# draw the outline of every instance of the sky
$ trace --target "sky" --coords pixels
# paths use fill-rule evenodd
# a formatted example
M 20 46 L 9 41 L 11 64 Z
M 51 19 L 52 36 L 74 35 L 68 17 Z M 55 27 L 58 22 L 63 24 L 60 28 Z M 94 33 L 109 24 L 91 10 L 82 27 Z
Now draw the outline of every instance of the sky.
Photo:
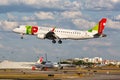
M 0 0 L 0 60 L 22 61 L 35 61 L 41 56 L 45 56 L 46 53 L 48 57 L 48 60 L 54 61 L 58 61 L 59 59 L 78 58 L 91 57 L 89 58 L 96 57 L 102 57 L 103 59 L 116 60 L 120 61 L 120 43 L 119 45 L 120 39 L 120 34 L 119 36 L 120 30 L 120 0 L 90 0 Z M 25 35 L 23 40 L 20 39 L 20 35 L 12 32 L 12 29 L 16 28 L 19 25 L 36 25 L 49 27 L 53 27 L 69 29 L 82 30 L 87 30 L 91 28 L 103 17 L 107 18 L 107 23 L 104 32 L 107 36 L 108 37 L 104 38 L 85 40 L 63 40 L 63 44 L 54 44 L 49 40 L 43 40 L 39 39 L 35 36 L 29 36 Z

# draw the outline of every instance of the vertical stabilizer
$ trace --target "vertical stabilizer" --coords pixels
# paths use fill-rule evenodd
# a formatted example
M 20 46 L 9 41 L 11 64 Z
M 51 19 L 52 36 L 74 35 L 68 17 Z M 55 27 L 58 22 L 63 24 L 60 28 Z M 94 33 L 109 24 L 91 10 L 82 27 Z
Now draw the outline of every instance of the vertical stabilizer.
M 92 29 L 88 30 L 88 32 L 96 32 L 94 35 L 95 38 L 97 38 L 101 36 L 102 37 L 106 37 L 108 35 L 104 34 L 103 33 L 104 29 L 107 19 L 106 18 L 102 18 L 99 22 L 99 23 L 95 25 Z
M 103 32 L 107 19 L 106 18 L 102 18 L 99 22 L 99 23 L 95 25 L 92 29 L 88 30 L 88 32 L 97 31 L 100 36 Z
M 43 57 L 40 57 L 38 61 L 36 62 L 40 64 L 43 62 Z
M 98 33 L 100 36 L 103 32 L 107 19 L 106 18 L 102 18 L 102 19 L 99 23 Z

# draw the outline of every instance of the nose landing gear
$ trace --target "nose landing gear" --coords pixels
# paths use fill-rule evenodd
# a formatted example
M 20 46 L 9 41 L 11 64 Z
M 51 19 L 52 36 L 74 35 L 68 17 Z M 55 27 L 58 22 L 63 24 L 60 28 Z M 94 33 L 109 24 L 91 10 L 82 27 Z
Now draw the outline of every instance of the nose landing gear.
M 24 37 L 24 33 L 21 34 L 21 39 L 25 38 Z

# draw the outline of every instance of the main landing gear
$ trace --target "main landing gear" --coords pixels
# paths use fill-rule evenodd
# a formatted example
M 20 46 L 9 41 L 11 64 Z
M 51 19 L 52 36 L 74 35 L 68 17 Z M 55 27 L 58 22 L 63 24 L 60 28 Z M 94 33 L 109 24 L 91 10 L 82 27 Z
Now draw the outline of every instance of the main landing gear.
M 56 42 L 56 40 L 51 40 L 53 41 L 51 42 L 55 44 Z M 60 40 L 57 42 L 60 44 L 62 44 L 62 41 Z
M 55 44 L 57 42 L 55 40 L 51 40 L 53 41 L 51 42 Z
M 60 40 L 57 42 L 60 44 L 62 44 L 62 41 Z

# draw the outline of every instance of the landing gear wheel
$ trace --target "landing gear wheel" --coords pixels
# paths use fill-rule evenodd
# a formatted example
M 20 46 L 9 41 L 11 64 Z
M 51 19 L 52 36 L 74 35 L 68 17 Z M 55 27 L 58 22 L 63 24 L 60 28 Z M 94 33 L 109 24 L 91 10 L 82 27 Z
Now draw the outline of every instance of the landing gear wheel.
M 55 40 L 51 40 L 53 41 L 51 42 L 55 44 L 57 42 Z
M 21 36 L 21 39 L 23 39 L 23 36 Z
M 21 39 L 23 39 L 24 35 L 24 33 L 21 34 Z
M 60 44 L 62 44 L 62 41 L 60 40 L 57 42 Z

